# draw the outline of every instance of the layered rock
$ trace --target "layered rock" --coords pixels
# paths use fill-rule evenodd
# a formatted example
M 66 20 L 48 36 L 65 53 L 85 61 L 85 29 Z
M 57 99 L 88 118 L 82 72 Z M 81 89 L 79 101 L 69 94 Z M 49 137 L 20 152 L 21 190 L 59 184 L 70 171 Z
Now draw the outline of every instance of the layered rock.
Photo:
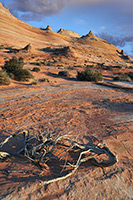
M 33 49 L 33 47 L 37 50 L 46 48 L 47 46 L 52 47 L 58 49 L 63 46 L 62 50 L 62 54 L 61 55 L 65 54 L 69 55 L 75 55 L 75 52 L 78 52 L 78 56 L 81 57 L 88 57 L 88 54 L 95 58 L 99 56 L 102 57 L 102 62 L 106 59 L 118 61 L 126 62 L 130 59 L 129 58 L 119 53 L 120 51 L 117 47 L 111 44 L 110 44 L 106 41 L 99 38 L 94 35 L 92 31 L 91 31 L 86 35 L 81 37 L 78 33 L 73 32 L 69 30 L 60 29 L 57 33 L 51 30 L 53 29 L 48 25 L 45 29 L 41 30 L 40 28 L 36 28 L 22 21 L 11 15 L 11 14 L 8 9 L 4 8 L 0 2 L 0 45 L 4 45 L 6 47 L 12 47 L 18 51 L 18 49 L 21 51 L 32 51 L 29 49 Z M 32 47 L 28 46 L 26 45 L 28 44 L 32 44 Z M 25 48 L 27 49 L 28 47 L 28 50 L 24 50 Z M 71 46 L 73 47 L 71 50 Z
M 70 30 L 61 29 L 57 32 L 60 34 L 64 36 L 75 37 L 76 38 L 80 38 L 80 35 L 78 33 L 70 31 Z
M 93 39 L 95 40 L 100 39 L 94 35 L 91 29 L 90 32 L 86 35 L 81 37 L 81 38 L 88 39 Z
M 8 46 L 12 46 L 18 49 L 23 48 L 23 46 L 25 46 L 29 43 L 30 43 L 37 48 L 43 48 L 45 44 L 46 45 L 51 44 L 68 45 L 68 43 L 58 34 L 52 31 L 52 28 L 49 26 L 47 26 L 46 31 L 41 30 L 40 28 L 36 28 L 28 24 L 13 16 L 9 11 L 9 10 L 3 7 L 1 3 L 0 5 L 0 44 Z

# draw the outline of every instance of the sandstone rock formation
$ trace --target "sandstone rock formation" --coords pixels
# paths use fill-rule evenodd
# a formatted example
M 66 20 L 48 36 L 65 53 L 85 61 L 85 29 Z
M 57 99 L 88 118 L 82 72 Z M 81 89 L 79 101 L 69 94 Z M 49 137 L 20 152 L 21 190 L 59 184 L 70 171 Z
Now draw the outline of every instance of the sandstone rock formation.
M 103 41 L 101 39 L 97 37 L 93 34 L 92 30 L 90 30 L 88 34 L 82 36 L 81 38 L 84 39 L 99 40 Z
M 75 52 L 73 53 L 77 56 L 80 57 L 84 57 L 84 59 L 87 59 L 89 53 L 89 56 L 93 57 L 93 61 L 102 62 L 106 60 L 112 60 L 124 62 L 131 62 L 131 60 L 129 59 L 124 59 L 127 57 L 119 55 L 120 50 L 115 46 L 111 44 L 110 44 L 106 41 L 99 38 L 94 35 L 92 31 L 90 31 L 87 35 L 80 37 L 80 35 L 79 34 L 68 30 L 60 29 L 57 33 L 51 30 L 53 29 L 48 25 L 45 30 L 43 30 L 33 27 L 30 25 L 22 21 L 11 15 L 11 14 L 8 9 L 4 8 L 1 3 L 0 6 L 0 44 L 5 46 L 6 47 L 12 47 L 15 49 L 21 49 L 28 44 L 32 44 L 32 50 L 33 48 L 37 50 L 49 47 L 56 48 L 60 48 L 68 46 L 73 48 Z M 70 48 L 69 51 L 71 51 Z
M 51 27 L 51 26 L 48 25 L 45 30 L 49 31 L 53 31 Z
M 29 44 L 27 45 L 23 48 L 18 51 L 21 51 L 26 52 L 30 52 L 34 50 L 34 46 L 33 48 L 32 44 Z
M 69 30 L 60 29 L 58 32 L 59 34 L 70 37 L 80 38 L 80 35 L 78 33 L 74 32 L 73 32 Z
M 91 29 L 90 32 L 85 36 L 88 37 L 95 38 L 96 37 L 93 33 Z

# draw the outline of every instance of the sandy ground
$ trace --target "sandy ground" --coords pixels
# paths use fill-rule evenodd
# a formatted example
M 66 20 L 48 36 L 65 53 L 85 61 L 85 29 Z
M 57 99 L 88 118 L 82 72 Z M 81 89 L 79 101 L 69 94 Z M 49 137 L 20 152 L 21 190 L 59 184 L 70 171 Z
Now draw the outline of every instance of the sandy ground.
M 133 152 L 132 145 L 133 147 L 133 117 L 132 90 L 117 89 L 87 82 L 79 82 L 72 79 L 68 80 L 61 78 L 53 77 L 49 76 L 50 83 L 39 83 L 39 85 L 33 86 L 26 83 L 13 83 L 9 86 L 0 87 L 0 142 L 4 140 L 6 137 L 22 128 L 27 129 L 33 134 L 38 130 L 43 131 L 48 128 L 57 131 L 62 128 L 64 134 L 70 131 L 70 134 L 73 139 L 78 135 L 79 140 L 84 140 L 89 136 L 94 136 L 103 142 L 113 153 L 117 155 L 118 161 L 115 165 L 105 168 L 96 167 L 91 163 L 89 161 L 81 165 L 74 175 L 67 179 L 46 185 L 41 184 L 38 180 L 47 180 L 57 175 L 60 171 L 58 163 L 51 163 L 47 165 L 43 172 L 36 166 L 28 162 L 28 160 L 21 157 L 14 157 L 10 158 L 5 162 L 0 164 L 0 199 L 11 199 L 15 200 L 20 199 L 29 200 L 53 199 L 70 200 L 85 200 L 89 199 L 96 200 L 119 200 L 121 199 L 128 200 L 133 198 L 132 181 L 132 170 L 133 162 L 132 158 Z M 21 138 L 18 138 L 12 143 L 7 144 L 4 148 L 10 152 L 14 152 L 23 145 Z M 9 170 L 17 170 L 16 172 L 8 175 L 2 172 L 6 169 Z M 20 169 L 25 171 L 25 173 L 21 174 L 17 172 Z

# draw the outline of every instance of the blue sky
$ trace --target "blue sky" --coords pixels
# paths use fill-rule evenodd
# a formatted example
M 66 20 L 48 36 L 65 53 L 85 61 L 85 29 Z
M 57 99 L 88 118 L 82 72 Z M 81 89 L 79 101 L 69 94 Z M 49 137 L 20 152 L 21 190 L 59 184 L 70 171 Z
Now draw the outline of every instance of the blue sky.
M 40 28 L 44 28 L 48 25 L 50 25 L 54 31 L 58 31 L 61 28 L 73 31 L 78 33 L 81 35 L 85 35 L 91 30 L 98 36 L 117 46 L 121 49 L 124 49 L 125 53 L 133 57 L 133 0 L 70 0 L 10 0 L 0 0 L 4 5 L 6 7 L 10 10 L 13 15 L 30 24 L 36 27 Z

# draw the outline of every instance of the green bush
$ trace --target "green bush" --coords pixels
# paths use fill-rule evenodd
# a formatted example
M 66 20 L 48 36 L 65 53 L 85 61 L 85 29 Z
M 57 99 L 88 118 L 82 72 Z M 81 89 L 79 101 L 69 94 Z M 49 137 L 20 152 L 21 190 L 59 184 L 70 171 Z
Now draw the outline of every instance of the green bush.
M 15 57 L 11 58 L 8 62 L 7 60 L 4 66 L 3 69 L 4 70 L 5 70 L 11 78 L 12 78 L 18 81 L 27 81 L 31 78 L 33 78 L 32 74 L 26 69 L 23 69 L 24 63 L 24 59 L 23 57 L 19 57 L 18 59 Z
M 7 73 L 11 73 L 15 75 L 16 71 L 23 69 L 24 63 L 24 61 L 21 56 L 18 60 L 15 56 L 8 61 L 6 61 L 3 69 L 6 70 Z
M 114 78 L 115 81 L 126 81 L 131 82 L 131 78 L 125 73 L 126 74 L 121 74 L 115 77 Z
M 98 72 L 98 71 L 87 68 L 84 70 L 86 71 L 78 72 L 77 77 L 78 80 L 81 81 L 94 81 L 95 82 L 102 81 L 102 77 L 101 73 Z
M 69 72 L 64 70 L 65 71 L 59 71 L 58 75 L 61 76 L 66 77 L 70 77 L 70 76 Z
M 9 77 L 12 79 L 16 78 L 15 77 L 13 73 L 8 73 Z
M 40 68 L 36 67 L 35 66 L 32 70 L 32 71 L 37 72 L 41 71 L 40 70 Z
M 0 71 L 0 85 L 9 85 L 10 84 L 10 80 L 8 74 L 7 75 L 6 71 Z
M 18 61 L 20 62 L 18 63 L 22 63 L 24 66 L 24 58 L 23 57 L 19 57 Z
M 21 69 L 15 72 L 15 80 L 20 81 L 29 81 L 29 79 L 33 78 L 33 75 L 26 69 Z
M 133 72 L 129 71 L 131 72 L 125 73 L 120 73 L 118 76 L 114 77 L 114 80 L 117 81 L 126 81 L 131 82 L 133 79 Z
M 0 49 L 4 49 L 4 45 L 0 45 Z

